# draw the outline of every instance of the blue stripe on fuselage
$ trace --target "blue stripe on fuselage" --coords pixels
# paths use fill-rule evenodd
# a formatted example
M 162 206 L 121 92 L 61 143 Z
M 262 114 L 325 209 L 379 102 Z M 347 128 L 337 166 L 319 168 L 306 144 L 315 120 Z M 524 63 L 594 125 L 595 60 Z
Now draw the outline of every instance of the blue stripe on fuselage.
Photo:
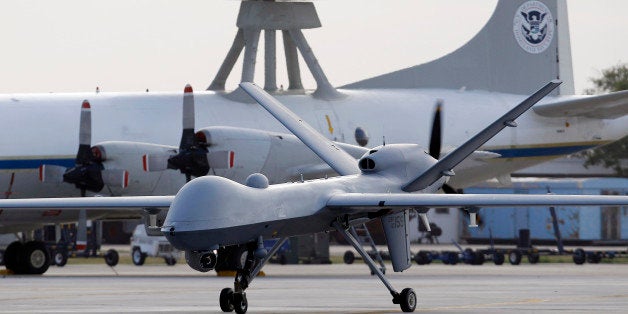
M 66 158 L 59 158 L 55 159 L 22 159 L 4 160 L 0 160 L 0 169 L 36 169 L 45 164 L 48 165 L 55 165 L 62 166 L 68 168 L 75 166 L 75 160 Z
M 584 145 L 562 146 L 534 147 L 522 148 L 486 149 L 488 151 L 500 154 L 502 158 L 515 158 L 538 157 L 544 157 L 570 154 L 597 146 L 597 145 L 588 144 Z M 51 158 L 49 159 L 22 159 L 0 160 L 0 170 L 23 169 L 36 169 L 45 164 L 63 166 L 67 168 L 74 167 L 76 161 L 72 158 Z
M 500 154 L 502 156 L 499 158 L 514 158 L 537 157 L 544 157 L 562 155 L 566 155 L 591 148 L 597 145 L 577 145 L 575 146 L 566 146 L 544 147 L 520 148 L 496 149 L 488 149 L 488 151 Z

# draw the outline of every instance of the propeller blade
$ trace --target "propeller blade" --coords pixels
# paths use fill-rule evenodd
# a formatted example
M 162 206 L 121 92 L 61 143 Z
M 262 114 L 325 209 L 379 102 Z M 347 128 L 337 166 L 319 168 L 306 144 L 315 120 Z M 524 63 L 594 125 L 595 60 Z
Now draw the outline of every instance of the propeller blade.
M 442 119 L 441 114 L 443 103 L 443 99 L 438 99 L 436 104 L 433 121 L 430 139 L 429 148 L 429 154 L 435 159 L 439 159 L 441 153 L 442 139 Z
M 176 155 L 171 156 L 167 161 L 167 169 L 177 169 L 186 176 L 186 180 L 190 181 L 192 176 L 197 177 L 203 176 L 209 173 L 210 165 L 208 161 L 206 146 L 200 145 L 194 130 L 194 99 L 192 87 L 188 84 L 184 89 L 183 106 L 183 128 L 179 151 Z
M 447 194 L 460 194 L 457 190 L 448 184 L 444 184 L 442 187 L 442 190 Z
M 88 163 L 91 159 L 91 106 L 88 100 L 84 100 L 82 104 L 80 117 L 79 140 L 79 147 L 76 158 L 75 163 L 78 165 L 82 165 Z
M 197 145 L 197 143 L 194 130 L 195 126 L 195 117 L 194 98 L 192 86 L 188 84 L 184 87 L 183 105 L 182 126 L 183 130 L 180 145 L 180 150 L 185 150 Z

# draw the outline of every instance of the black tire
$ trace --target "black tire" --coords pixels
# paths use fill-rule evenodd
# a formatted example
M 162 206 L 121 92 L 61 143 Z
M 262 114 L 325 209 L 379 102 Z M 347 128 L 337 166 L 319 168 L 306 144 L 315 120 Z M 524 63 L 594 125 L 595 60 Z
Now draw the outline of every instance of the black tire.
M 234 311 L 233 299 L 234 295 L 233 289 L 229 288 L 224 288 L 220 293 L 219 301 L 221 310 L 224 312 L 230 312 Z
M 20 242 L 16 241 L 17 242 L 13 242 L 6 248 L 4 256 L 6 269 L 10 270 L 14 273 L 19 274 L 26 273 L 22 266 L 24 266 L 22 261 L 23 259 L 24 244 Z
M 343 256 L 343 260 L 345 264 L 352 264 L 355 260 L 355 254 L 351 251 L 346 251 Z
M 242 292 L 243 293 L 234 293 L 233 296 L 233 305 L 235 312 L 239 314 L 243 314 L 247 312 L 248 308 L 248 302 L 246 297 L 246 293 Z
M 0 265 L 4 265 L 4 250 L 0 250 Z
M 449 252 L 445 251 L 442 251 L 440 255 L 441 260 L 444 265 L 449 265 L 451 263 L 450 258 Z
M 510 251 L 508 255 L 508 259 L 511 265 L 519 265 L 521 261 L 522 256 L 520 252 L 515 250 L 516 251 Z
M 539 262 L 540 258 L 540 256 L 538 252 L 533 252 L 529 254 L 528 255 L 527 257 L 530 264 L 535 264 Z
M 50 265 L 50 255 L 44 243 L 39 241 L 32 241 L 28 242 L 24 245 L 23 258 L 25 269 L 27 274 L 41 274 L 45 273 L 48 269 Z
M 165 258 L 165 263 L 169 266 L 174 266 L 176 264 L 177 260 L 175 257 L 171 256 L 169 257 L 165 257 L 164 260 Z
M 469 264 L 473 265 L 473 264 L 475 260 L 475 253 L 472 249 L 468 248 L 463 251 L 463 261 L 465 264 Z
M 414 312 L 416 308 L 417 304 L 417 298 L 415 293 L 413 289 L 409 288 L 404 288 L 406 289 L 403 289 L 399 296 L 399 300 L 400 307 L 403 312 Z
M 288 261 L 286 255 L 282 253 L 280 254 L 279 255 L 279 263 L 282 265 L 286 265 Z M 331 264 L 331 263 L 330 259 L 328 262 L 330 262 L 327 264 Z
M 66 265 L 68 260 L 68 255 L 66 251 L 62 249 L 59 249 L 54 252 L 53 258 L 54 264 L 58 267 L 62 267 Z
M 117 265 L 119 261 L 119 255 L 117 251 L 113 249 L 111 249 L 107 251 L 104 257 L 105 261 L 107 265 L 112 267 Z
M 131 255 L 133 264 L 137 266 L 140 266 L 144 264 L 145 263 L 146 255 L 147 254 L 142 253 L 140 248 L 138 247 L 133 247 Z
M 429 252 L 425 251 L 419 251 L 415 256 L 414 258 L 415 262 L 419 265 L 423 265 L 430 264 L 432 260 L 431 255 Z
M 494 252 L 493 255 L 493 261 L 495 265 L 502 265 L 505 261 L 505 257 L 503 252 Z
M 459 261 L 459 257 L 457 252 L 449 252 L 449 261 L 450 265 L 456 265 Z
M 601 262 L 603 254 L 601 253 L 603 252 L 593 252 L 589 254 L 587 254 L 587 261 L 592 264 L 597 264 Z
M 584 250 L 580 248 L 579 248 L 575 250 L 573 254 L 573 260 L 576 265 L 581 265 L 585 263 L 586 259 L 586 254 Z
M 476 251 L 474 255 L 474 257 L 472 265 L 483 265 L 484 261 L 485 263 L 485 258 L 484 253 L 480 252 L 481 251 Z

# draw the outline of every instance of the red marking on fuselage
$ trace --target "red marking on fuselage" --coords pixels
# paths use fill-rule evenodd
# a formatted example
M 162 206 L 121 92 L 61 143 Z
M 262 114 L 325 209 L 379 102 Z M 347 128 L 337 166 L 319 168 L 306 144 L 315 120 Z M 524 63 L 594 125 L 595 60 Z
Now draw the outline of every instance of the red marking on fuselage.
M 62 211 L 63 210 L 47 210 L 42 213 L 42 217 L 55 217 L 60 215 Z
M 147 155 L 143 155 L 142 159 L 143 169 L 146 172 L 148 172 L 148 166 Z
M 128 171 L 124 171 L 124 175 L 123 188 L 126 188 L 128 186 L 129 178 L 129 173 Z
M 229 168 L 233 168 L 234 166 L 234 161 L 235 155 L 234 151 L 230 151 L 229 156 Z
M 39 181 L 42 182 L 44 181 L 44 176 L 43 174 L 45 165 L 44 167 L 44 165 L 40 165 L 39 170 Z

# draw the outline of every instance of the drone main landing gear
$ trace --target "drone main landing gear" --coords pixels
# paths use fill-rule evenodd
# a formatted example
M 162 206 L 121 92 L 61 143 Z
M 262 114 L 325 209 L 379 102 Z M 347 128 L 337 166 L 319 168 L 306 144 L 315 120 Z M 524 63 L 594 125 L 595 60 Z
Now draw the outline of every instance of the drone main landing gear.
M 396 291 L 388 280 L 377 266 L 373 260 L 369 255 L 353 236 L 347 231 L 348 228 L 336 220 L 333 225 L 337 230 L 357 251 L 362 257 L 365 262 L 370 268 L 372 273 L 378 276 L 379 278 L 389 291 L 393 297 L 392 303 L 399 304 L 403 312 L 414 312 L 417 304 L 417 299 L 416 294 L 412 288 L 405 288 L 400 293 Z
M 234 311 L 239 314 L 247 313 L 248 308 L 248 303 L 245 291 L 253 280 L 259 273 L 268 260 L 275 254 L 288 238 L 282 238 L 273 246 L 269 252 L 262 257 L 259 255 L 254 254 L 256 248 L 250 248 L 243 269 L 238 269 L 235 276 L 234 289 L 226 288 L 222 289 L 219 299 L 220 307 L 223 312 L 230 312 Z

